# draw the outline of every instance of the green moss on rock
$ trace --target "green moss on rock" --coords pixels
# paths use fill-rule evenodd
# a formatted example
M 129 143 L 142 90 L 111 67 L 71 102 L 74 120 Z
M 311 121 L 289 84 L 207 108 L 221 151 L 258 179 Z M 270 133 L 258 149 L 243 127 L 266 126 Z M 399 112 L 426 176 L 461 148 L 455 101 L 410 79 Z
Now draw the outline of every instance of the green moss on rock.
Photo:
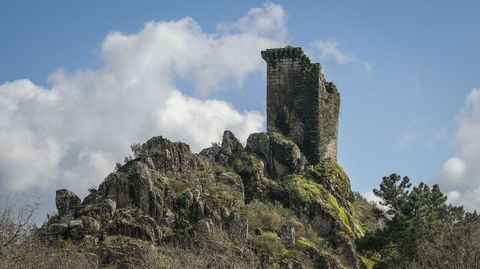
M 288 189 L 293 195 L 293 201 L 295 204 L 302 203 L 309 203 L 313 202 L 324 194 L 323 187 L 319 184 L 313 181 L 309 180 L 302 175 L 291 175 L 286 178 L 286 185 Z
M 313 166 L 308 167 L 307 171 L 309 177 L 310 177 L 317 182 L 330 189 L 338 198 L 348 200 L 352 200 L 353 196 L 352 195 L 350 182 L 349 178 L 342 168 L 335 160 L 331 159 L 325 159 L 318 164 Z
M 298 246 L 306 248 L 312 247 L 316 247 L 316 245 L 312 242 L 309 240 L 302 237 L 298 239 L 297 238 L 296 242 L 298 245 Z
M 286 185 L 289 193 L 290 193 L 293 204 L 300 206 L 311 203 L 318 202 L 322 204 L 322 207 L 326 209 L 327 213 L 340 222 L 344 231 L 353 238 L 357 238 L 363 235 L 363 231 L 359 224 L 352 206 L 346 201 L 339 202 L 339 197 L 335 196 L 333 192 L 325 188 L 324 185 L 320 184 L 315 180 L 313 180 L 302 175 L 291 175 L 286 178 Z M 345 204 L 349 205 L 346 207 L 343 205 Z
M 294 141 L 292 139 L 277 132 L 269 132 L 269 136 L 271 141 L 280 144 L 284 144 L 296 147 L 298 147 Z

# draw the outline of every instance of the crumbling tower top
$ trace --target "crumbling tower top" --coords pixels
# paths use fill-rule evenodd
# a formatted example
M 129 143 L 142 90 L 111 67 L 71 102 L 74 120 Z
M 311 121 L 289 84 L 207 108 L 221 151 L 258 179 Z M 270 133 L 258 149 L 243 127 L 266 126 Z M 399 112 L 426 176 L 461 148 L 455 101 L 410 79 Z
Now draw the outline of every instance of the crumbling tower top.
M 288 47 L 269 49 L 261 52 L 262 57 L 267 63 L 267 126 L 268 132 L 278 132 L 290 138 L 299 146 L 309 162 L 313 164 L 327 158 L 337 159 L 337 143 L 340 97 L 335 85 L 330 82 L 326 82 L 319 63 L 312 63 L 301 47 Z

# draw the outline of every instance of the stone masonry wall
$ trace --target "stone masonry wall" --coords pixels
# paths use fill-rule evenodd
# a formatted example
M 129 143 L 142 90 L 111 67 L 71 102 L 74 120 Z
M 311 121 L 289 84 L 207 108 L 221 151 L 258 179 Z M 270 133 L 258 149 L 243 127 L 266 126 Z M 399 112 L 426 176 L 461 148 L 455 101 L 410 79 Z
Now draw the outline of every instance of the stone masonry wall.
M 316 163 L 326 158 L 336 159 L 337 151 L 338 118 L 339 114 L 340 96 L 334 84 L 325 81 L 320 64 L 311 62 L 301 48 L 286 47 L 282 48 L 268 49 L 262 52 L 262 57 L 267 63 L 267 127 L 269 132 L 278 132 L 292 139 L 301 149 L 310 163 Z

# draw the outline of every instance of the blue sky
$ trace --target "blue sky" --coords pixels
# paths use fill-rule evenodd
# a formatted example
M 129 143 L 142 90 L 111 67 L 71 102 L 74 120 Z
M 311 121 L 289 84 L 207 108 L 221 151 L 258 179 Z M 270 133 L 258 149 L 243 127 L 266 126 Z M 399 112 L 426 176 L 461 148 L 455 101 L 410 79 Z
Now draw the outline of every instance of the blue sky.
M 253 34 L 271 39 L 268 44 L 288 44 L 304 47 L 311 58 L 322 63 L 327 80 L 336 82 L 342 96 L 339 142 L 339 161 L 351 178 L 353 189 L 364 194 L 377 186 L 383 176 L 393 172 L 409 176 L 416 181 L 440 182 L 458 203 L 465 203 L 475 196 L 469 189 L 476 189 L 480 183 L 475 169 L 480 159 L 478 145 L 473 143 L 478 123 L 475 89 L 480 87 L 480 34 L 480 4 L 476 1 L 389 1 L 317 1 L 276 1 L 272 3 L 283 11 L 280 24 L 267 31 Z M 264 1 L 181 1 L 104 1 L 72 2 L 62 1 L 1 1 L 0 6 L 0 91 L 15 91 L 25 87 L 37 87 L 44 91 L 55 91 L 59 84 L 66 77 L 70 82 L 84 70 L 96 72 L 113 63 L 121 64 L 122 50 L 103 46 L 109 33 L 116 32 L 124 36 L 135 35 L 145 29 L 145 22 L 177 21 L 190 16 L 205 34 L 218 35 L 219 24 L 230 25 L 229 35 L 250 30 L 235 22 L 248 14 L 252 8 L 267 8 Z M 264 117 L 265 105 L 265 74 L 262 65 L 240 70 L 242 77 L 231 80 L 232 73 L 205 92 L 198 87 L 209 81 L 195 78 L 196 70 L 179 71 L 169 86 L 174 87 L 183 95 L 200 101 L 222 100 L 232 105 L 227 110 L 240 120 L 231 128 L 245 131 L 240 125 L 259 115 Z M 125 148 L 107 151 L 108 146 L 97 143 L 80 144 L 78 138 L 72 147 L 57 152 L 46 166 L 60 166 L 81 159 L 82 149 L 74 155 L 67 155 L 76 147 L 88 148 L 90 164 L 97 157 L 109 167 L 111 161 L 126 152 Z M 190 137 L 171 130 L 161 133 L 166 128 L 161 126 L 126 138 L 138 140 L 154 135 L 165 135 L 191 142 Z M 22 115 L 26 130 L 36 135 L 35 120 Z M 15 160 L 0 157 L 0 166 L 23 161 L 21 153 Z M 0 182 L 16 181 L 16 173 L 1 174 Z M 77 190 L 84 186 L 54 180 L 54 188 L 65 184 Z M 52 138 L 54 146 L 36 152 L 53 151 L 64 140 Z M 28 102 L 18 102 L 19 109 L 29 116 Z M 34 85 L 12 85 L 6 83 L 27 79 Z M 0 133 L 16 126 L 11 115 L 12 125 L 0 124 Z M 56 106 L 47 109 L 41 105 L 47 119 Z M 73 175 L 60 170 L 55 176 Z M 45 175 L 45 169 L 37 167 L 40 175 Z M 101 178 L 94 178 L 89 183 L 101 182 Z M 54 133 L 46 132 L 48 138 L 55 137 Z M 153 49 L 163 50 L 161 43 Z M 39 149 L 33 141 L 33 150 Z M 83 116 L 73 113 L 76 119 Z M 17 186 L 12 189 L 26 190 Z M 28 184 L 39 179 L 30 179 Z

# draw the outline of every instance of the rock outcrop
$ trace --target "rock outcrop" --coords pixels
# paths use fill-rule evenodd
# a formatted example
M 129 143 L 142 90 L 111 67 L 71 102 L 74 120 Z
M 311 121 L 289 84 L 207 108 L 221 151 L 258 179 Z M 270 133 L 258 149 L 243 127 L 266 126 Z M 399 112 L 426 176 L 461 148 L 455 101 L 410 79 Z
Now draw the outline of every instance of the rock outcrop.
M 72 191 L 58 189 L 56 199 L 58 215 L 52 217 L 40 230 L 50 244 L 56 245 L 59 240 L 70 240 L 98 256 L 103 266 L 119 266 L 123 268 L 135 268 L 140 264 L 146 265 L 151 257 L 161 257 L 163 252 L 181 247 L 194 253 L 199 249 L 205 249 L 228 260 L 242 257 L 241 262 L 260 268 L 278 267 L 291 268 L 362 268 L 353 241 L 362 231 L 351 206 L 351 193 L 348 178 L 334 160 L 326 160 L 316 165 L 308 165 L 298 146 L 288 138 L 276 133 L 261 133 L 251 134 L 244 148 L 231 131 L 225 131 L 222 142 L 195 154 L 191 152 L 189 146 L 183 143 L 175 143 L 161 137 L 155 137 L 143 144 L 132 146 L 134 156 L 106 177 L 97 189 L 91 189 L 90 194 L 81 201 Z M 149 244 L 156 247 L 154 252 L 148 248 Z M 138 254 L 130 258 L 128 251 Z M 211 267 L 222 267 L 226 264 L 217 264 Z M 341 262 L 338 256 L 345 257 Z
M 72 216 L 77 211 L 80 206 L 81 200 L 76 194 L 68 190 L 64 189 L 61 189 L 56 191 L 56 201 L 55 199 L 56 206 L 58 210 L 59 215 L 64 216 Z

